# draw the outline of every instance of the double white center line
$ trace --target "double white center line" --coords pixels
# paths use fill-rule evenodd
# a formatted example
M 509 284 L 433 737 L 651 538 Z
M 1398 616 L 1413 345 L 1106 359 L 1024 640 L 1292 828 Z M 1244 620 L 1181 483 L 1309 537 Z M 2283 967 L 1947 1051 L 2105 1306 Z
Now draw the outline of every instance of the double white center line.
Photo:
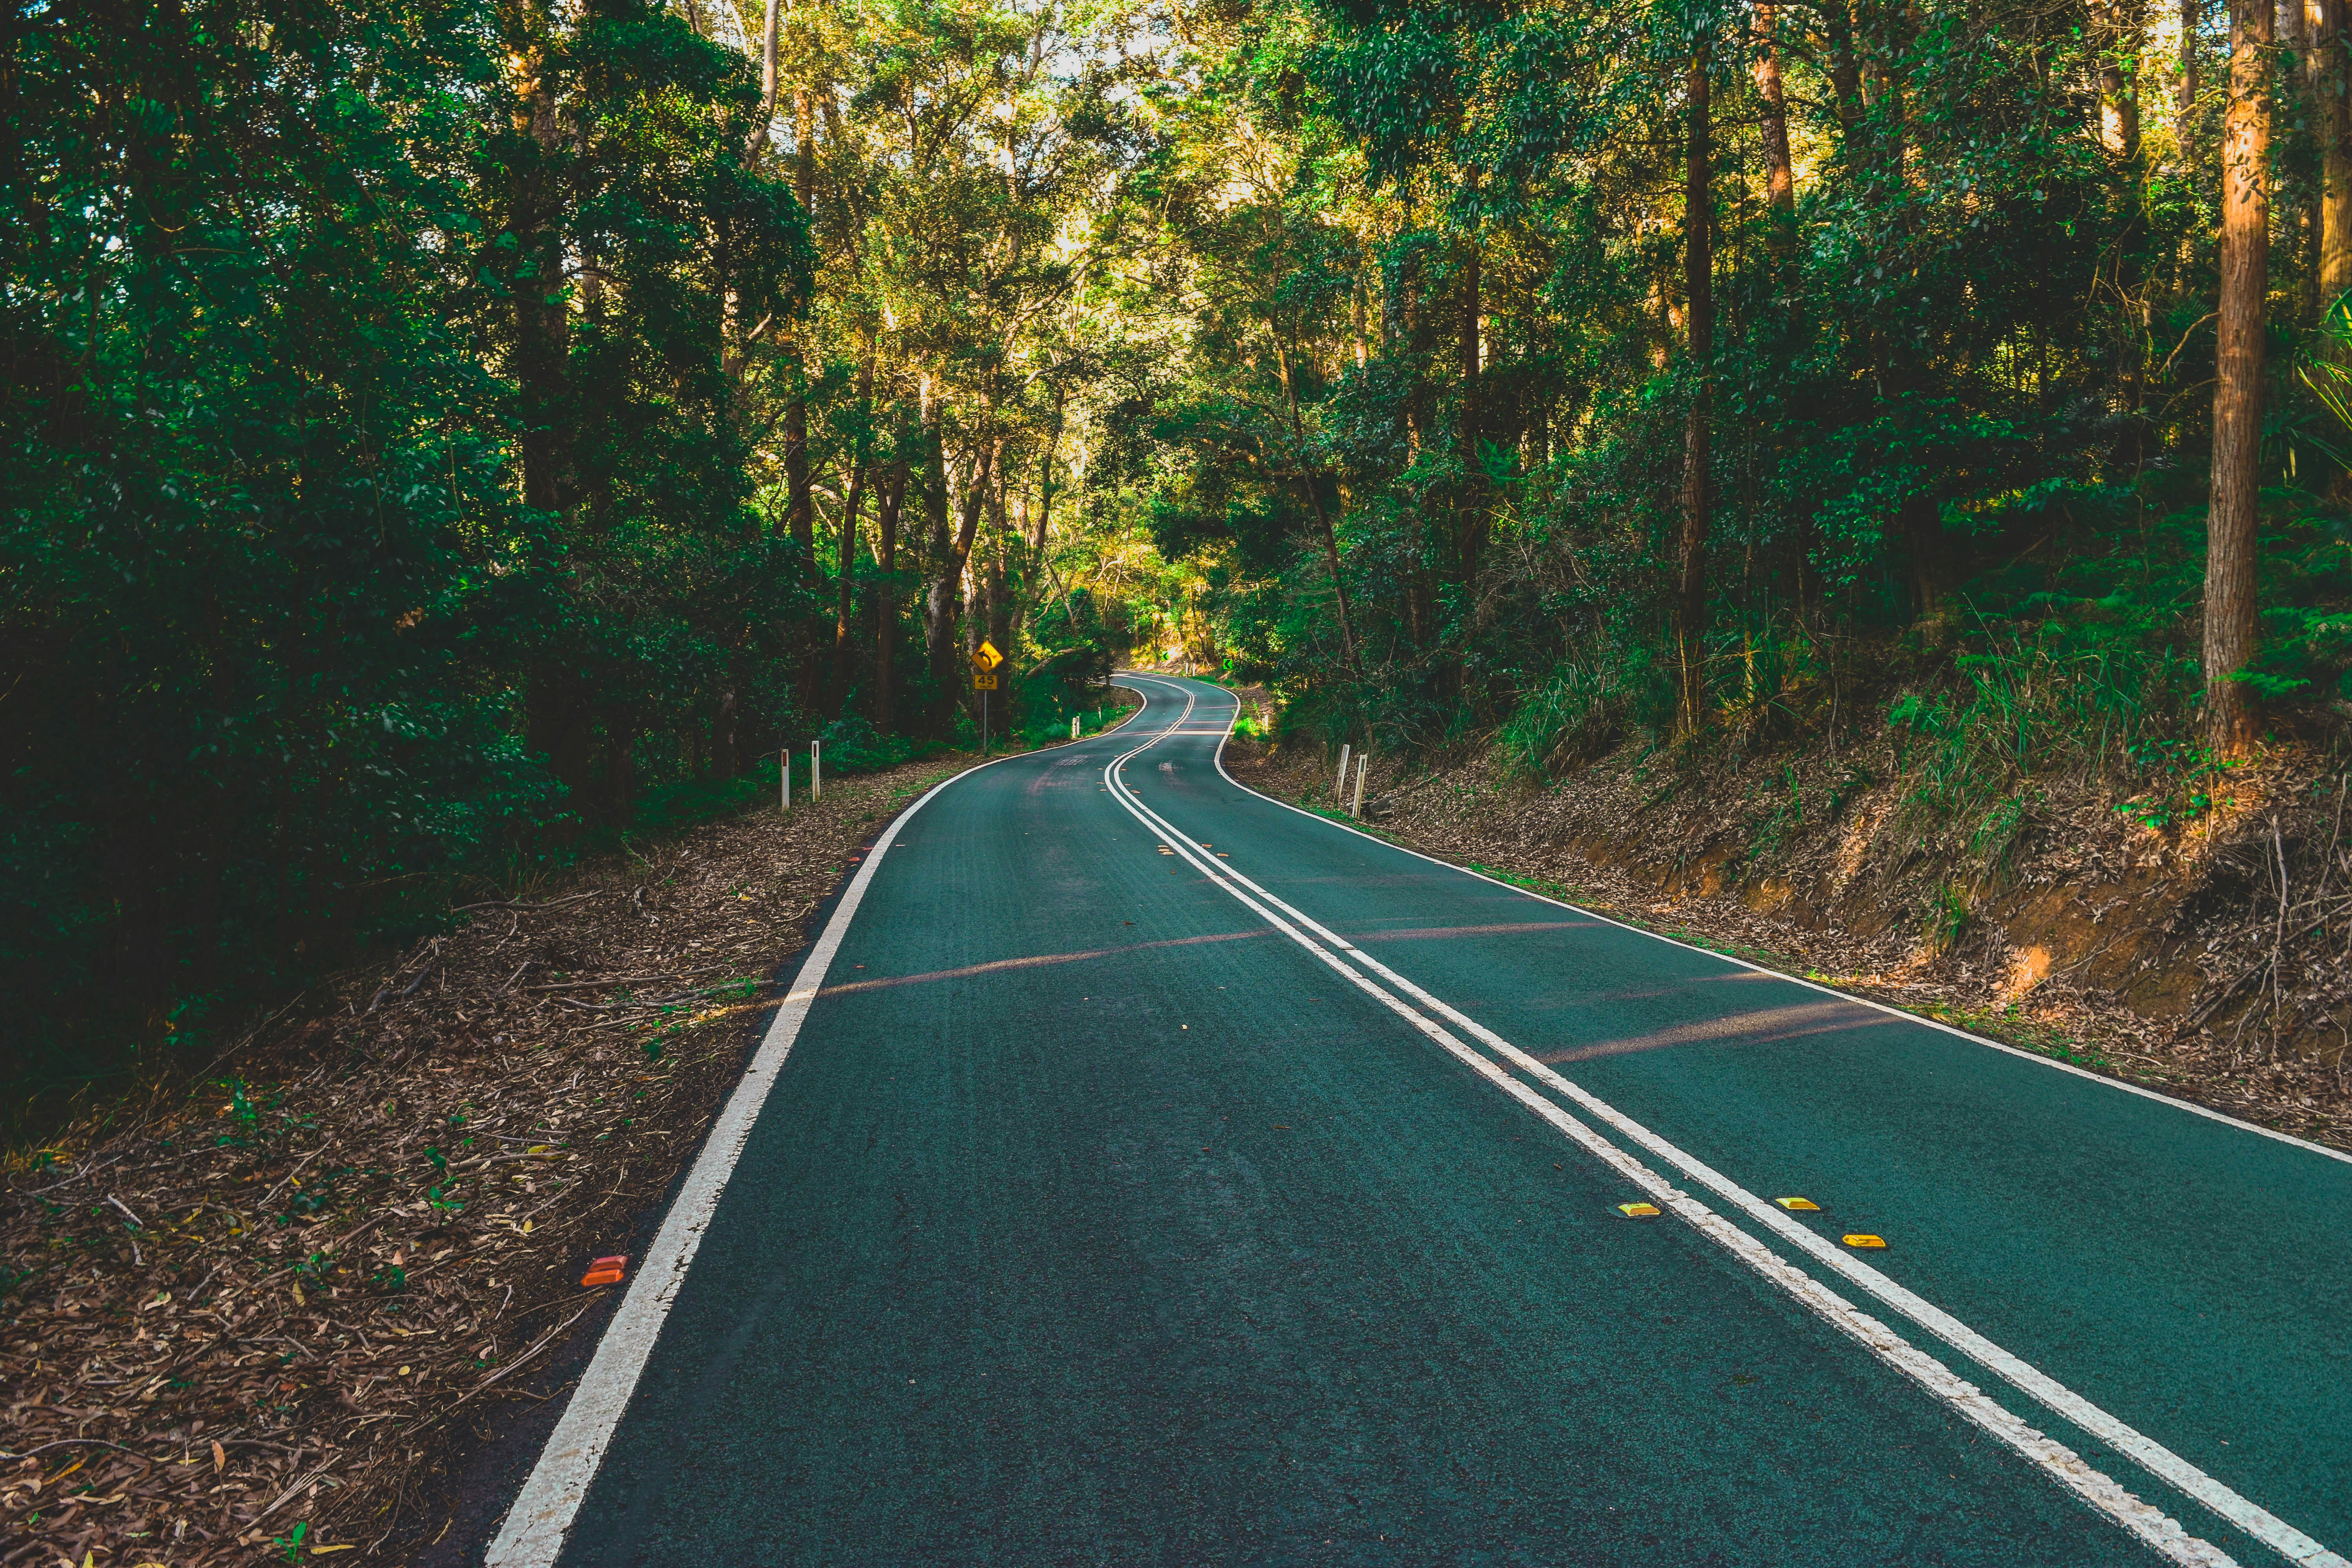
M 1570 1113 L 1525 1079 L 1573 1104 L 1843 1278 L 2249 1534 L 2304 1568 L 2352 1568 L 2345 1559 L 1675 1146 L 1200 849 L 1127 789 L 1118 772 L 1125 763 L 1183 728 L 1198 700 L 1187 689 L 1184 712 L 1171 725 L 1105 767 L 1105 784 L 1123 807 L 1223 890 L 1366 994 L 1726 1250 L 2175 1563 L 2219 1568 L 2234 1561 L 1985 1395 L 1982 1392 Z M 1487 1047 L 1493 1057 L 1472 1048 L 1449 1025 Z

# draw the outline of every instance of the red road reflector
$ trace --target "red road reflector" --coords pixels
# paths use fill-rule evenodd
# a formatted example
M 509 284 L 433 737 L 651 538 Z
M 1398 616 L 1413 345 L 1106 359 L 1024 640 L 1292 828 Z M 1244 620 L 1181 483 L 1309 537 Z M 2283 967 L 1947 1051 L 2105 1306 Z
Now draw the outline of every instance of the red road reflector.
M 1782 1208 L 1794 1212 L 1819 1212 L 1819 1205 L 1809 1199 L 1800 1196 L 1779 1197 L 1774 1201 Z
M 1865 1234 L 1850 1234 L 1841 1237 L 1844 1244 L 1851 1247 L 1864 1249 L 1885 1248 L 1887 1244 L 1879 1236 Z
M 584 1288 L 620 1283 L 624 1278 L 627 1259 L 625 1254 L 596 1258 L 581 1282 Z
M 1616 1205 L 1617 1211 L 1625 1217 L 1636 1219 L 1646 1219 L 1657 1217 L 1662 1212 L 1658 1207 L 1645 1202 L 1634 1202 Z

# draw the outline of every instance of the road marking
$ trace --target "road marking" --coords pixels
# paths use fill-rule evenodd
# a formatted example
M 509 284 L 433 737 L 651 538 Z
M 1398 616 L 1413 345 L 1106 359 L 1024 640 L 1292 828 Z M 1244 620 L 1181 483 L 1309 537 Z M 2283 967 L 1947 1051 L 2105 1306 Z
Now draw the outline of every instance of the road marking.
M 1527 1075 L 1569 1099 L 1633 1142 L 1715 1191 L 1780 1235 L 2014 1385 L 2296 1563 L 2311 1568 L 2352 1568 L 2345 1559 L 1933 1305 L 1685 1152 L 1257 885 L 1231 867 L 1218 868 L 1192 858 L 1230 893 L 1311 950 L 1321 951 L 1307 932 L 1481 1041 Z M 1136 801 L 1121 801 L 1139 821 L 1181 842 L 1173 826 Z M 1360 980 L 1394 1009 L 1412 1016 L 1410 1008 Z M 1186 692 L 1188 716 L 1194 699 Z
M 1360 990 L 1641 1189 L 1649 1201 L 1675 1214 L 1892 1367 L 1906 1375 L 2171 1561 L 2194 1568 L 2233 1568 L 2235 1561 L 2087 1464 L 2064 1446 L 2031 1427 L 1950 1370 L 1660 1175 L 1356 967 L 1379 967 L 1324 932 L 1325 942 L 1307 934 L 1312 923 L 1236 873 L 1187 852 L 1187 858 L 1216 885 Z M 1120 785 L 1112 790 L 1125 809 L 1150 828 L 1171 831 Z M 1105 770 L 1115 780 L 1115 762 Z
M 1684 942 L 1381 838 L 1351 822 L 1323 816 L 1260 792 L 1234 778 L 1223 766 L 1222 740 L 1215 757 L 1216 769 L 1225 782 L 1262 801 L 1312 821 L 1443 868 L 1662 943 L 1723 962 L 1741 972 L 1719 978 L 1776 980 L 1808 989 L 2042 1067 L 2067 1074 L 2341 1163 L 2352 1163 L 2352 1152 L 2329 1147 L 2186 1100 L 2010 1045 L 1921 1015 Z
M 879 853 L 866 856 L 793 982 L 751 1065 L 723 1109 L 626 1294 L 485 1558 L 486 1568 L 550 1568 L 555 1563 L 773 1083 L 789 1054 L 882 858 Z M 887 826 L 884 848 L 897 847 L 898 834 L 941 791 L 1008 756 L 965 770 L 933 786 Z

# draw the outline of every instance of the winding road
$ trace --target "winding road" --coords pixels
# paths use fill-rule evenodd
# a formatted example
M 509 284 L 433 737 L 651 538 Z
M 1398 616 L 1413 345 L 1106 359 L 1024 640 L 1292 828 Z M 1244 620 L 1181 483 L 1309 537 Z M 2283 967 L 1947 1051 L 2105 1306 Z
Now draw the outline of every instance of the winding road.
M 922 798 L 877 838 L 806 960 L 488 1554 L 494 1568 L 656 1563 L 2342 1563 L 2352 1541 L 2352 1163 L 2345 1156 L 1653 936 L 1425 858 L 1240 787 L 1219 764 L 1234 699 L 1210 684 L 1131 674 L 1149 705 L 1118 731 L 971 770 Z

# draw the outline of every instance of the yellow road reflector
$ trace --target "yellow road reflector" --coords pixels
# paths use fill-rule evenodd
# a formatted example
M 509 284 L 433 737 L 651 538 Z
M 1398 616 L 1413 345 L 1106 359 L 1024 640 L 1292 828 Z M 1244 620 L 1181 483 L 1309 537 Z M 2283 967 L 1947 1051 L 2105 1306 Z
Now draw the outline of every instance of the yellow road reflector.
M 1617 1205 L 1618 1212 L 1629 1218 L 1643 1219 L 1656 1217 L 1663 1212 L 1657 1207 L 1645 1202 L 1634 1202 Z
M 1883 1238 L 1874 1235 L 1864 1234 L 1850 1234 L 1842 1237 L 1844 1244 L 1854 1248 L 1884 1248 L 1887 1246 Z
M 1790 1196 L 1775 1199 L 1776 1203 L 1784 1209 L 1795 1212 L 1819 1212 L 1819 1205 L 1809 1199 L 1800 1196 Z

